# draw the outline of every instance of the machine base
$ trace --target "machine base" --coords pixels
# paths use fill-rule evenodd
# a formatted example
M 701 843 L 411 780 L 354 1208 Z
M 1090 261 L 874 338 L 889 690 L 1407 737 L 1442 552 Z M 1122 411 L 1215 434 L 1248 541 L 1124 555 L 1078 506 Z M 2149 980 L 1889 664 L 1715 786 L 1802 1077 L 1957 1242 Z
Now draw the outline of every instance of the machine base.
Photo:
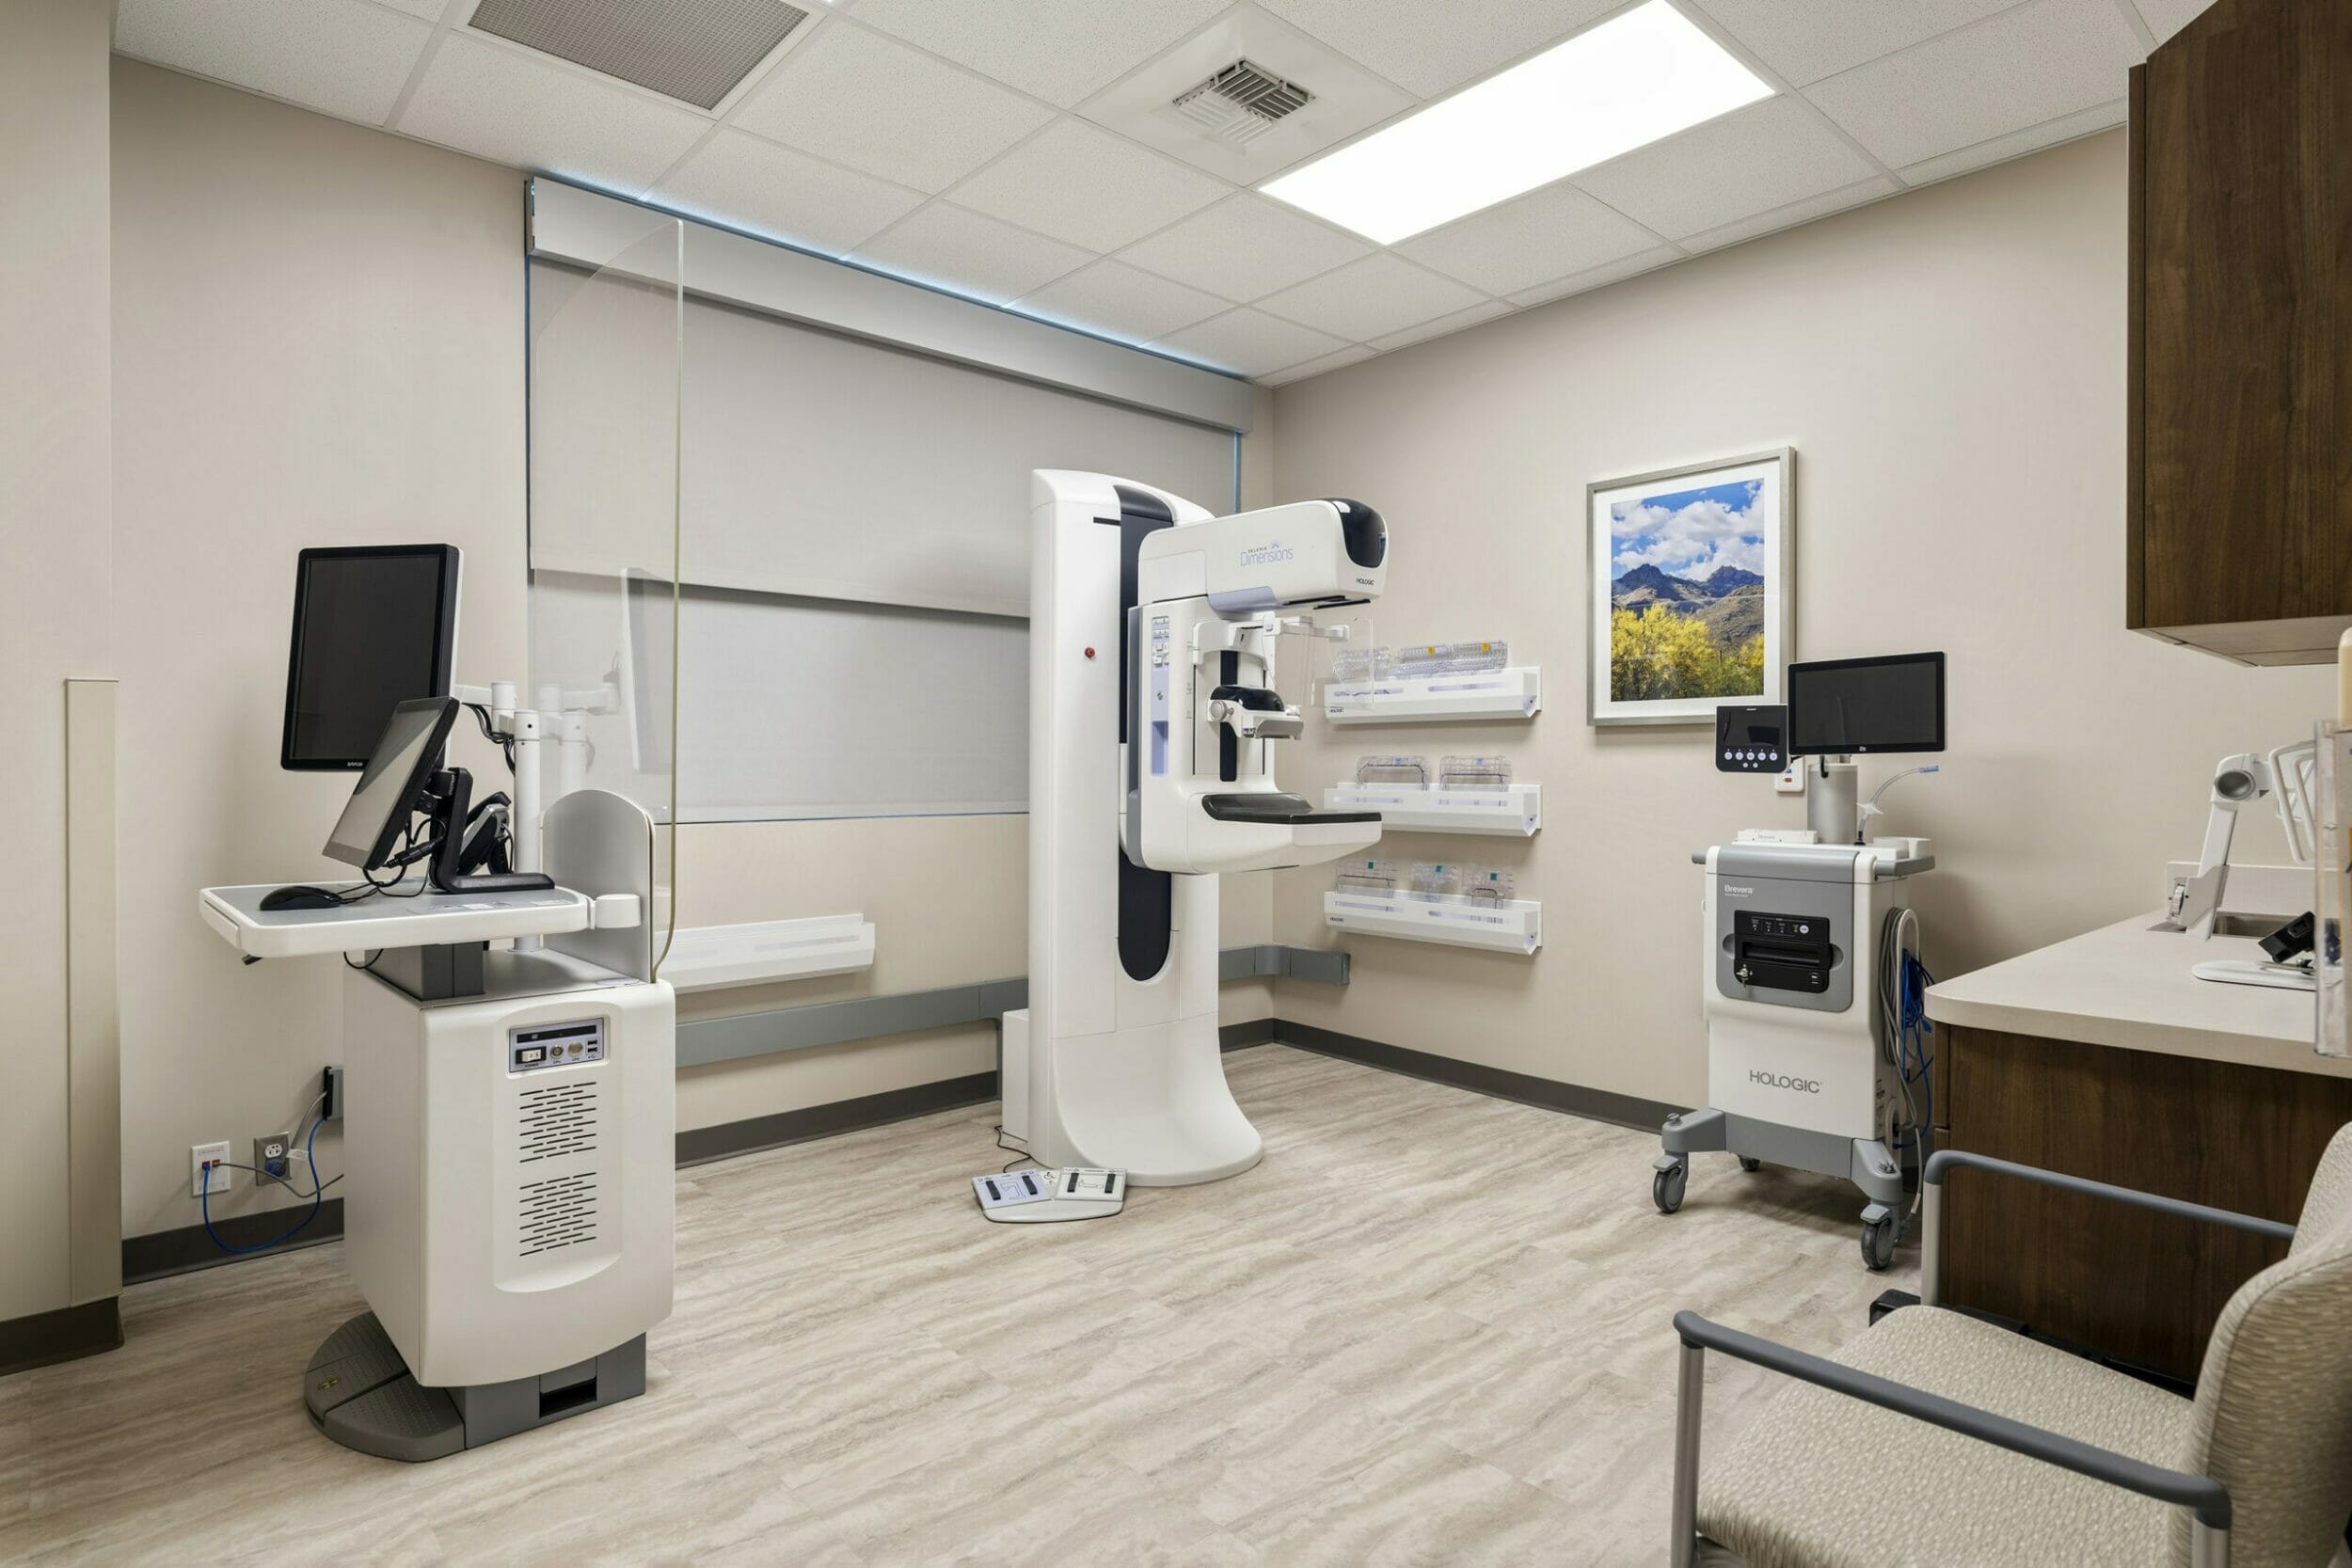
M 1710 1108 L 1670 1116 L 1661 1130 L 1662 1153 L 1653 1164 L 1653 1202 L 1664 1213 L 1679 1208 L 1691 1153 L 1731 1151 L 1751 1170 L 1760 1162 L 1852 1181 L 1869 1200 L 1860 1212 L 1865 1264 L 1874 1271 L 1886 1268 L 1902 1235 L 1908 1209 L 1900 1164 L 1882 1140 L 1851 1138 L 1744 1117 Z
M 427 1387 L 417 1383 L 373 1310 L 347 1321 L 323 1342 L 305 1373 L 305 1409 L 315 1427 L 330 1439 L 360 1452 L 410 1463 L 437 1459 L 640 1395 L 645 1387 L 645 1337 L 639 1336 L 576 1366 L 508 1382 L 451 1388 Z

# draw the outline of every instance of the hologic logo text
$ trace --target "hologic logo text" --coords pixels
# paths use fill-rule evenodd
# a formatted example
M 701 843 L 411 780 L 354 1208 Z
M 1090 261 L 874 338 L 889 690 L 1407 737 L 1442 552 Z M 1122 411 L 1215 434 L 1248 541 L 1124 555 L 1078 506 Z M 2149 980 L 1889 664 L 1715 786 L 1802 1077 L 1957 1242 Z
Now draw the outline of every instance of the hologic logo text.
M 1753 1084 L 1817 1095 L 1822 1090 L 1820 1081 L 1767 1072 L 1760 1069 L 1751 1069 L 1748 1076 Z

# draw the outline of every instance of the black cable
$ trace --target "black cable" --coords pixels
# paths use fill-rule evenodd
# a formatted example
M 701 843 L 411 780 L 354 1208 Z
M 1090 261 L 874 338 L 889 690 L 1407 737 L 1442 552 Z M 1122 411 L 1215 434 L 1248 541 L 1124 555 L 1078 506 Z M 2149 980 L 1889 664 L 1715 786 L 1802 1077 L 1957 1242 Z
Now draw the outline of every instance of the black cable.
M 365 962 L 354 964 L 348 952 L 341 956 L 348 968 L 362 972 L 371 971 L 375 963 L 381 957 L 384 950 L 380 948 L 372 951 Z
M 1018 1150 L 1018 1157 L 1001 1167 L 1000 1174 L 1009 1173 L 1025 1161 L 1037 1164 L 1041 1169 L 1047 1168 L 1031 1154 L 1025 1150 Z M 1017 1146 L 1006 1143 L 1007 1132 L 999 1123 L 993 1129 L 997 1148 L 1001 1150 L 1014 1151 Z
M 286 1187 L 303 1200 L 309 1201 L 340 1182 L 347 1173 L 340 1174 L 323 1183 L 315 1193 L 303 1191 L 294 1185 L 289 1177 L 236 1162 L 219 1161 L 214 1163 L 214 1168 L 225 1168 L 249 1171 L 264 1180 L 277 1182 Z
M 494 728 L 488 710 L 480 704 L 468 704 L 468 707 L 476 718 L 484 737 L 501 749 L 510 775 L 514 772 L 516 762 L 514 751 L 514 737 L 511 734 L 500 732 Z

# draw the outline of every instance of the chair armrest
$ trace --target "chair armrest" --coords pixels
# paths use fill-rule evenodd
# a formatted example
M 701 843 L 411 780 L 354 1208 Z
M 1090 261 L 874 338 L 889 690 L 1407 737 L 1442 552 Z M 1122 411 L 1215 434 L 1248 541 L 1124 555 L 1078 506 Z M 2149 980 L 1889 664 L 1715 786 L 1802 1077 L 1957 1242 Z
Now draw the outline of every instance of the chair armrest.
M 1675 1315 L 1674 1324 L 1685 1346 L 1716 1351 L 1812 1385 L 2168 1504 L 2190 1508 L 2198 1523 L 2216 1532 L 2231 1528 L 2231 1499 L 2225 1487 L 2209 1477 L 2168 1469 L 1906 1385 L 1722 1326 L 1687 1310 Z
M 2219 1225 L 2280 1240 L 2293 1240 L 2295 1226 L 2076 1177 L 1967 1151 L 1943 1149 L 1930 1156 L 1923 1177 L 1923 1185 L 1930 1189 L 1941 1187 L 1946 1172 L 1954 1167 L 1980 1169 L 2089 1196 L 2115 1201 L 2191 1220 Z

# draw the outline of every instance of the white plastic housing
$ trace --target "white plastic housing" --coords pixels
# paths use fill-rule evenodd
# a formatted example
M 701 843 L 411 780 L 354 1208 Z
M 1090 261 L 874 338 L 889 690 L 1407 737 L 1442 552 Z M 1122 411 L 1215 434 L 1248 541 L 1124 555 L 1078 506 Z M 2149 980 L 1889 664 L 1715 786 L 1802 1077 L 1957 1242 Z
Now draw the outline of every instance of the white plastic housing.
M 624 1343 L 667 1318 L 673 1302 L 675 1000 L 667 983 L 634 983 L 518 998 L 420 1005 L 365 971 L 344 976 L 348 1262 L 357 1282 L 420 1385 L 444 1386 L 506 1382 L 574 1365 Z M 603 1025 L 599 1059 L 510 1071 L 509 1030 L 592 1020 Z

